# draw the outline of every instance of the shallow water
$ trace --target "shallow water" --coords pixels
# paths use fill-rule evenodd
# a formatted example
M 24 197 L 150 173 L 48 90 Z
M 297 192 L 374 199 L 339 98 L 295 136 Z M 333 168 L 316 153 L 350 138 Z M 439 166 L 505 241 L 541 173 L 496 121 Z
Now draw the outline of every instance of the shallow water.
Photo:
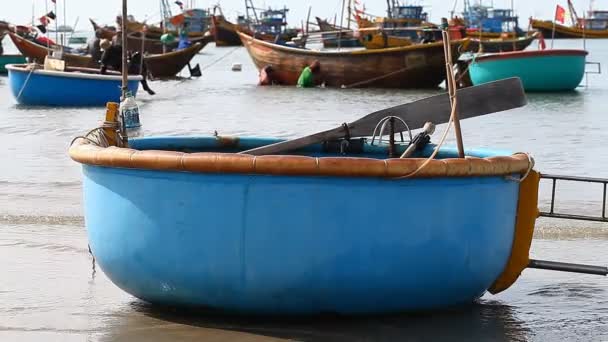
M 340 318 L 324 317 L 300 319 L 220 317 L 173 312 L 152 307 L 126 294 L 110 283 L 100 270 L 93 270 L 82 217 L 80 167 L 69 159 L 66 152 L 72 138 L 98 126 L 104 115 L 103 108 L 86 109 L 29 108 L 15 105 L 5 78 L 0 78 L 0 143 L 4 148 L 0 149 L 0 219 L 0 341 L 167 341 L 208 340 L 212 341 L 308 340 L 425 340 L 500 341 L 608 340 L 608 279 L 527 269 L 516 285 L 498 296 L 486 295 L 473 306 L 436 313 L 382 317 Z M 379 109 L 421 98 L 441 91 L 301 89 L 282 87 L 256 88 L 257 74 L 244 48 L 216 48 L 210 45 L 196 59 L 203 69 L 203 78 L 151 83 L 156 97 L 141 93 L 139 98 L 145 134 L 209 134 L 293 137 L 333 127 Z M 532 153 L 541 172 L 608 178 L 608 153 L 603 149 L 608 137 L 608 121 L 605 112 L 608 94 L 608 75 L 589 75 L 589 87 L 568 94 L 530 94 L 527 107 L 462 122 L 465 146 L 495 147 Z M 532 248 L 533 257 L 551 260 L 608 265 L 608 225 L 559 220 L 541 219 Z M 566 184 L 559 188 L 557 210 L 598 215 L 601 211 L 601 188 L 597 186 L 580 187 Z M 605 41 L 588 41 L 589 61 L 608 62 L 608 46 Z M 543 183 L 541 206 L 547 208 L 549 188 Z M 581 41 L 559 41 L 556 46 L 581 47 Z M 231 63 L 243 63 L 243 72 L 230 72 Z

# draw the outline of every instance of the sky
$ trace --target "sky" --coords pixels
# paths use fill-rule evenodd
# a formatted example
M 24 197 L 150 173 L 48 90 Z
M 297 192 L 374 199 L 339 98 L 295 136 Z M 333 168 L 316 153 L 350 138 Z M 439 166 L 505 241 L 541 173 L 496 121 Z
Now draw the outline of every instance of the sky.
M 115 16 L 120 12 L 122 1 L 118 0 L 57 0 L 59 24 L 63 24 L 63 4 L 66 8 L 67 25 L 74 26 L 78 18 L 77 30 L 89 29 L 88 17 L 94 18 L 101 23 L 113 23 Z M 254 0 L 256 7 L 280 7 L 287 6 L 290 10 L 287 19 L 291 26 L 299 26 L 300 21 L 305 20 L 309 6 L 312 6 L 311 21 L 317 16 L 325 18 L 333 18 L 340 10 L 342 0 Z M 3 7 L 0 20 L 5 20 L 15 24 L 31 23 L 33 8 L 37 18 L 45 13 L 45 2 L 51 11 L 53 3 L 49 0 L 22 0 Z M 530 16 L 545 19 L 551 19 L 557 3 L 567 9 L 567 0 L 513 0 L 516 11 L 520 18 L 520 26 L 525 27 Z M 408 4 L 422 4 L 430 15 L 431 21 L 439 23 L 441 17 L 448 17 L 456 1 L 456 13 L 462 11 L 464 1 L 444 0 L 408 0 Z M 146 19 L 150 22 L 160 22 L 160 0 L 129 0 L 128 4 L 130 13 L 140 20 Z M 244 0 L 193 0 L 195 7 L 209 8 L 220 2 L 224 13 L 230 20 L 234 20 L 237 14 L 244 14 L 245 7 Z M 386 0 L 359 0 L 365 7 L 367 12 L 377 15 L 384 15 L 386 8 Z M 493 4 L 497 8 L 511 8 L 511 0 L 490 0 L 483 3 L 488 5 Z M 582 16 L 583 12 L 588 9 L 590 0 L 573 0 L 578 13 Z M 608 9 L 608 0 L 595 0 L 593 5 L 597 9 Z M 179 8 L 174 4 L 174 0 L 168 0 L 171 5 L 173 13 L 179 13 Z M 181 0 L 186 4 L 192 0 Z M 469 0 L 473 2 L 479 0 Z

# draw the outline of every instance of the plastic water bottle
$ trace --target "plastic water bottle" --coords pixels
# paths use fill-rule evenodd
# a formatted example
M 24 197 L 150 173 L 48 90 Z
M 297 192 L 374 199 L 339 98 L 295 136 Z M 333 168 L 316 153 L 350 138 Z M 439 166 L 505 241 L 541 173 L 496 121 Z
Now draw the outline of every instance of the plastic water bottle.
M 142 135 L 141 130 L 141 125 L 139 115 L 139 107 L 134 97 L 131 92 L 126 92 L 124 100 L 120 103 L 120 111 L 122 118 L 122 123 L 124 126 L 125 132 L 128 138 L 138 137 Z

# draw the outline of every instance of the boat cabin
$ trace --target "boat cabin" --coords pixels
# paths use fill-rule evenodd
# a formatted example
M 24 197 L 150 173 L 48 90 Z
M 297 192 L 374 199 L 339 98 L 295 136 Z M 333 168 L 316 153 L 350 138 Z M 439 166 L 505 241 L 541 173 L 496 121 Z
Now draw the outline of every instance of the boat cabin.
M 258 22 L 254 24 L 255 31 L 260 32 L 275 34 L 282 33 L 285 29 L 287 25 L 286 14 L 290 10 L 286 8 L 279 10 L 274 10 L 270 8 L 267 10 L 260 12 L 260 16 Z
M 577 25 L 578 27 L 590 30 L 608 30 L 608 11 L 602 11 L 598 10 L 596 11 L 589 11 L 587 18 L 578 18 Z
M 520 30 L 518 26 L 518 18 L 511 9 L 499 9 L 479 4 L 473 5 L 469 5 L 467 0 L 465 3 L 465 10 L 463 14 L 465 22 L 469 30 L 479 31 L 493 33 L 511 32 Z

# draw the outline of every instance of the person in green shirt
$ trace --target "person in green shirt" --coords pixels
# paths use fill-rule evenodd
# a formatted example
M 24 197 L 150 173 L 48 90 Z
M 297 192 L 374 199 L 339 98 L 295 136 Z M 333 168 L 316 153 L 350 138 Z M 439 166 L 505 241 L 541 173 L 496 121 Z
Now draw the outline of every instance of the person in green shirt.
M 320 64 L 316 59 L 310 66 L 306 66 L 301 73 L 298 80 L 297 85 L 299 87 L 306 88 L 315 86 L 314 74 L 320 70 Z

